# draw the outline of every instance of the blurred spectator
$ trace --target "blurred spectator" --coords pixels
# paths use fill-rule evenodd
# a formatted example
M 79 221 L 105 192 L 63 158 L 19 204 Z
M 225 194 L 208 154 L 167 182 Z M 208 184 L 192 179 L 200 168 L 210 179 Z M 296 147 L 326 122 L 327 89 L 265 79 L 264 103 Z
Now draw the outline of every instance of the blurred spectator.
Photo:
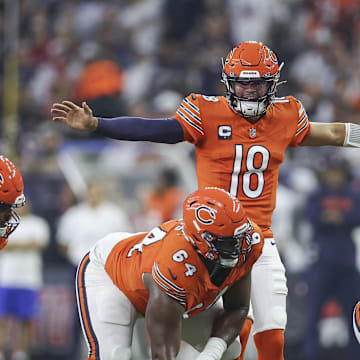
M 23 208 L 17 210 L 21 217 L 21 221 L 16 232 L 14 232 L 5 250 L 0 253 L 0 349 L 1 353 L 0 358 L 4 360 L 4 355 L 12 352 L 11 360 L 25 360 L 30 359 L 32 342 L 34 321 L 39 314 L 39 309 L 40 291 L 43 285 L 42 252 L 49 242 L 50 230 L 46 221 L 42 218 L 32 213 L 31 205 L 28 201 Z M 11 332 L 15 325 L 16 330 Z
M 131 232 L 132 228 L 127 215 L 120 206 L 109 201 L 108 198 L 111 194 L 106 193 L 107 189 L 106 180 L 93 180 L 88 183 L 86 199 L 78 204 L 71 207 L 65 211 L 59 220 L 57 230 L 57 239 L 61 252 L 74 268 L 74 273 L 83 256 L 87 253 L 97 240 L 110 232 L 125 231 Z M 78 321 L 75 320 L 73 324 L 73 344 L 69 344 L 69 349 L 68 360 L 75 360 L 79 358 L 79 345 L 81 329 Z M 74 307 L 76 306 L 74 296 Z M 70 286 L 74 286 L 73 282 Z
M 160 172 L 155 180 L 154 187 L 146 194 L 144 204 L 144 213 L 141 221 L 143 227 L 146 223 L 146 228 L 150 229 L 160 222 L 163 223 L 177 217 L 180 217 L 182 213 L 182 206 L 185 196 L 183 191 L 178 184 L 178 176 L 176 170 L 169 168 L 164 168 Z
M 290 1 L 276 0 L 255 0 L 251 1 L 241 0 L 227 0 L 228 16 L 230 21 L 232 42 L 234 44 L 250 40 L 261 41 L 271 46 L 271 27 L 274 26 L 274 21 L 279 21 L 284 20 L 289 17 L 288 8 Z
M 355 261 L 356 248 L 352 236 L 353 228 L 359 225 L 360 211 L 360 194 L 352 185 L 352 173 L 346 161 L 335 153 L 327 158 L 323 168 L 320 172 L 320 187 L 308 196 L 304 211 L 304 216 L 311 225 L 312 229 L 312 240 L 316 255 L 313 263 L 308 269 L 306 278 L 309 288 L 309 306 L 307 314 L 307 325 L 304 333 L 303 360 L 321 360 L 321 353 L 318 330 L 322 313 L 322 309 L 328 300 L 335 299 L 341 306 L 347 327 L 349 337 L 345 352 L 341 358 L 345 360 L 353 360 L 357 358 L 359 353 L 359 346 L 352 332 L 351 313 L 356 300 L 360 298 L 360 278 Z
M 110 110 L 119 115 L 126 113 L 135 116 L 168 116 L 173 114 L 171 108 L 177 102 L 176 97 L 161 97 L 163 89 L 171 89 L 180 94 L 187 93 L 189 89 L 210 95 L 223 93 L 219 72 L 221 65 L 219 60 L 229 48 L 243 40 L 260 40 L 277 49 L 279 58 L 286 63 L 281 76 L 289 81 L 278 93 L 294 93 L 304 104 L 312 121 L 360 121 L 360 0 L 256 0 L 252 1 L 228 0 L 221 2 L 214 0 L 124 0 L 60 1 L 23 0 L 19 2 L 18 94 L 13 97 L 18 99 L 18 147 L 20 166 L 33 196 L 33 210 L 45 218 L 51 227 L 51 239 L 55 238 L 55 224 L 59 216 L 72 202 L 71 193 L 66 199 L 60 190 L 66 182 L 57 160 L 58 149 L 64 135 L 67 139 L 80 137 L 74 132 L 50 124 L 52 131 L 43 126 L 49 119 L 49 104 L 71 97 L 76 83 L 88 65 L 98 60 L 112 61 L 122 74 L 119 93 L 88 101 L 96 112 L 110 116 Z M 152 183 L 154 175 L 163 160 L 162 155 L 170 150 L 156 149 L 147 144 L 126 144 L 117 142 L 116 146 L 107 146 L 94 162 L 86 154 L 77 164 L 80 173 L 90 162 L 94 175 L 107 164 L 106 170 L 118 173 L 132 172 L 128 186 L 131 200 L 124 204 L 128 212 L 137 212 L 142 203 L 130 186 L 140 183 Z M 290 160 L 290 166 L 285 169 L 285 176 L 295 174 L 294 167 L 311 165 L 314 153 L 309 154 L 309 149 L 300 148 Z M 53 240 L 45 253 L 45 262 L 51 266 L 62 259 Z M 290 270 L 299 258 L 285 240 L 283 252 Z M 4 76 L 6 55 L 3 40 L 0 44 L 0 83 Z M 346 149 L 356 172 L 360 176 L 360 162 L 356 153 Z M 278 201 L 285 202 L 286 211 L 291 205 L 287 200 L 287 189 L 280 187 Z M 280 212 L 280 222 L 285 234 L 293 231 L 292 224 L 282 224 Z M 0 6 L 0 25 L 7 17 L 5 6 Z M 180 173 L 189 178 L 189 170 L 183 160 Z M 3 102 L 0 102 L 0 123 L 3 122 Z M 302 177 L 293 175 L 301 185 L 305 184 Z M 0 26 L 0 36 L 4 38 L 4 26 Z M 8 89 L 1 85 L 0 96 Z M 320 80 L 315 83 L 313 73 Z M 93 82 L 87 89 L 93 90 Z M 158 165 L 152 166 L 153 159 Z
M 165 89 L 159 93 L 153 98 L 152 103 L 152 111 L 154 117 L 163 118 L 168 118 L 173 116 L 176 110 L 180 104 L 182 100 L 182 95 L 176 91 L 169 89 Z
M 281 258 L 282 258 L 288 273 L 297 273 L 303 270 L 306 264 L 304 256 L 304 252 L 300 244 L 295 240 L 295 227 L 298 213 L 302 204 L 300 199 L 304 195 L 280 182 L 279 183 L 277 188 L 276 205 L 272 220 L 273 220 L 272 227 L 273 231 L 277 234 L 277 244 Z
M 66 257 L 70 263 L 77 267 L 81 259 L 92 246 L 97 239 L 110 232 L 123 231 L 131 231 L 131 225 L 127 216 L 121 207 L 109 201 L 106 192 L 106 181 L 94 180 L 88 184 L 86 200 L 66 210 L 59 220 L 57 230 L 57 240 L 62 252 Z
M 84 69 L 75 83 L 73 98 L 78 102 L 87 101 L 88 105 L 92 107 L 95 115 L 97 114 L 101 114 L 105 117 L 112 117 L 121 115 L 126 113 L 123 102 L 120 96 L 123 90 L 124 77 L 125 75 L 123 70 L 114 62 L 110 60 L 97 60 L 89 63 Z

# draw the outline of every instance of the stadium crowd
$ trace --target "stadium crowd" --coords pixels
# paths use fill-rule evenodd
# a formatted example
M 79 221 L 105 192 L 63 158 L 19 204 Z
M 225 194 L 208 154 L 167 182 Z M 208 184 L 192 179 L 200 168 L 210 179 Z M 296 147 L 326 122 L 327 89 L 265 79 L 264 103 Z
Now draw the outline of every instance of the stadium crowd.
M 278 58 L 285 63 L 280 78 L 288 82 L 279 88 L 278 96 L 292 94 L 301 100 L 312 122 L 352 122 L 360 124 L 360 2 L 356 0 L 228 0 L 224 1 L 208 0 L 124 0 L 120 1 L 22 0 L 19 4 L 18 85 L 19 95 L 16 149 L 18 155 L 17 164 L 23 174 L 26 195 L 31 201 L 33 213 L 46 220 L 50 230 L 49 244 L 42 254 L 44 273 L 44 306 L 34 338 L 33 357 L 76 360 L 75 349 L 69 349 L 69 335 L 74 315 L 72 292 L 73 266 L 61 251 L 59 234 L 69 235 L 61 227 L 60 217 L 86 198 L 88 182 L 95 181 L 102 184 L 109 199 L 128 215 L 133 231 L 156 222 L 162 210 L 149 208 L 149 198 L 156 189 L 159 172 L 172 170 L 178 179 L 176 183 L 177 193 L 185 194 L 196 188 L 192 149 L 183 144 L 172 147 L 146 143 L 128 143 L 105 139 L 95 134 L 83 134 L 49 121 L 51 104 L 68 98 L 75 102 L 87 101 L 96 114 L 106 117 L 126 115 L 149 117 L 171 117 L 184 96 L 191 92 L 213 95 L 224 94 L 224 87 L 220 82 L 221 60 L 234 45 L 246 40 L 262 41 L 276 51 Z M 309 290 L 314 285 L 309 279 L 321 260 L 316 234 L 321 219 L 308 218 L 312 204 L 307 201 L 319 195 L 324 168 L 332 166 L 334 157 L 351 173 L 345 186 L 354 197 L 360 192 L 360 159 L 353 149 L 325 150 L 334 156 L 325 156 L 321 149 L 302 148 L 288 152 L 285 162 L 280 168 L 280 181 L 273 227 L 288 274 L 289 297 L 285 355 L 287 360 L 300 360 L 306 330 L 310 327 L 303 313 L 310 313 Z M 350 316 L 345 314 L 336 293 L 328 295 L 325 288 L 326 295 L 316 322 L 320 329 L 319 338 L 323 359 L 342 358 L 350 336 Z M 343 236 L 331 257 L 344 248 L 344 265 L 355 271 L 360 272 L 360 230 Z M 332 217 L 331 228 L 349 228 L 347 216 Z M 54 327 L 46 332 L 49 317 L 59 303 L 62 313 L 52 321 Z M 4 79 L 5 46 L 1 50 L 0 78 Z M 360 292 L 359 282 L 340 291 Z M 6 6 L 0 4 L 0 24 L 4 23 Z M 3 125 L 5 104 L 0 102 L 0 118 Z M 343 330 L 340 338 L 332 325 Z M 6 154 L 8 149 L 0 143 L 1 153 Z M 352 217 L 360 219 L 354 207 Z M 0 36 L 4 37 L 4 29 L 0 25 Z M 0 93 L 2 98 L 6 89 L 1 86 Z M 62 294 L 57 300 L 54 289 Z M 173 209 L 173 216 L 177 216 L 179 209 Z

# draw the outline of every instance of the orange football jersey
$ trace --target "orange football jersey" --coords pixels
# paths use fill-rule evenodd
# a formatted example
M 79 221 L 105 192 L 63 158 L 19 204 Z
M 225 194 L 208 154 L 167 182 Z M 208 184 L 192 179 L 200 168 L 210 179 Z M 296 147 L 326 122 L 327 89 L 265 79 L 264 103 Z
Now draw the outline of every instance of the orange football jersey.
M 153 279 L 160 288 L 172 298 L 184 306 L 185 310 L 185 316 L 191 316 L 209 307 L 231 286 L 249 271 L 262 252 L 263 244 L 263 237 L 258 226 L 253 223 L 253 232 L 257 232 L 262 236 L 254 236 L 253 239 L 258 239 L 253 245 L 247 260 L 241 267 L 232 269 L 219 287 L 212 283 L 207 269 L 192 244 L 183 236 L 181 219 L 170 221 L 155 228 L 149 233 L 140 233 L 118 242 L 110 252 L 105 265 L 105 269 L 114 283 L 125 294 L 140 313 L 145 314 L 149 294 L 142 280 L 142 273 L 152 273 Z
M 196 94 L 190 94 L 181 103 L 174 117 L 180 122 L 184 131 L 184 140 L 194 144 L 196 151 L 196 169 L 199 188 L 214 186 L 222 188 L 239 198 L 245 208 L 250 219 L 254 219 L 263 231 L 265 238 L 274 236 L 270 230 L 272 214 L 275 207 L 278 179 L 279 165 L 283 162 L 285 151 L 288 146 L 295 147 L 301 144 L 310 132 L 310 124 L 305 110 L 301 103 L 293 97 L 276 98 L 273 105 L 258 122 L 252 123 L 233 111 L 223 96 L 208 96 Z

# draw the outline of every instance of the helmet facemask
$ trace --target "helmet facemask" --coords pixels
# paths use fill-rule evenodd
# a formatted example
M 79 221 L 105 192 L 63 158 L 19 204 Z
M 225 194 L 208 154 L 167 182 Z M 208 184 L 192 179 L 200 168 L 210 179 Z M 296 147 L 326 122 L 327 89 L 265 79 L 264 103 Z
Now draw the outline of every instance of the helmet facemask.
M 245 262 L 251 250 L 251 238 L 250 231 L 253 229 L 249 221 L 238 229 L 237 230 L 235 235 L 231 236 L 218 236 L 208 232 L 203 232 L 201 235 L 202 239 L 207 243 L 209 250 L 205 255 L 206 258 L 216 262 L 223 267 L 228 268 L 241 267 Z M 196 242 L 193 241 L 196 247 Z
M 226 97 L 231 108 L 237 113 L 246 118 L 257 119 L 264 115 L 268 109 L 272 106 L 279 83 L 280 73 L 284 63 L 279 66 L 275 55 L 265 44 L 250 41 L 242 43 L 233 49 L 228 55 L 225 61 L 222 59 L 222 81 L 225 85 L 226 89 Z M 240 97 L 236 95 L 234 88 L 234 82 L 239 82 L 242 81 L 260 81 L 268 83 L 267 91 L 262 95 L 254 98 Z
M 186 238 L 191 242 L 198 253 L 205 259 L 212 261 L 220 266 L 228 268 L 238 267 L 242 266 L 251 250 L 252 243 L 251 232 L 253 229 L 250 222 L 247 217 L 245 210 L 239 200 L 225 190 L 213 187 L 208 187 L 197 191 L 188 196 L 184 203 L 183 210 L 183 222 L 184 220 L 183 232 Z
M 9 211 L 4 217 L 4 219 L 0 219 L 0 240 L 4 240 L 8 238 L 11 233 L 13 233 L 18 226 L 20 222 L 20 217 L 16 212 L 10 205 L 8 211 Z M 1 204 L 0 207 L 3 207 L 7 205 Z M 5 208 L 2 213 L 5 214 Z

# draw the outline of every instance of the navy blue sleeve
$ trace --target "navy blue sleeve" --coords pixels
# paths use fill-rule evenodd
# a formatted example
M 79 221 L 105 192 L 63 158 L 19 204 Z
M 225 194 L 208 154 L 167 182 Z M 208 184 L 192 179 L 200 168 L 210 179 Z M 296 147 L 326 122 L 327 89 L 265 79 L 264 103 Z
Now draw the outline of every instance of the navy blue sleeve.
M 156 119 L 129 117 L 108 118 L 102 118 L 98 117 L 98 126 L 95 132 L 110 138 L 121 140 L 134 141 L 148 141 L 152 142 L 174 144 L 183 141 L 184 133 L 180 124 L 175 118 Z

